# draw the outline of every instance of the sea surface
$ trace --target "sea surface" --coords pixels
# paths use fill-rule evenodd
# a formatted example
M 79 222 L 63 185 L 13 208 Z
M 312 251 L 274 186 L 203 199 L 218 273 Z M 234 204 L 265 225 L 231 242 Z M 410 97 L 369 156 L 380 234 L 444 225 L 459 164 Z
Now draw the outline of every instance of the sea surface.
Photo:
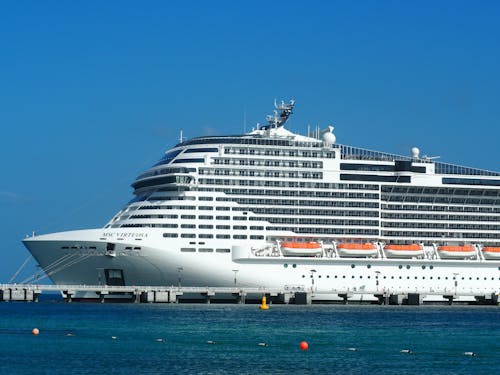
M 285 374 L 484 374 L 499 373 L 500 343 L 500 306 L 414 306 L 316 305 L 309 306 L 273 305 L 266 311 L 259 310 L 257 305 L 183 304 L 122 304 L 68 303 L 46 300 L 39 303 L 0 303 L 0 374 Z M 299 349 L 303 340 L 310 346 L 307 351 Z M 41 332 L 36 336 L 31 333 L 34 326 Z

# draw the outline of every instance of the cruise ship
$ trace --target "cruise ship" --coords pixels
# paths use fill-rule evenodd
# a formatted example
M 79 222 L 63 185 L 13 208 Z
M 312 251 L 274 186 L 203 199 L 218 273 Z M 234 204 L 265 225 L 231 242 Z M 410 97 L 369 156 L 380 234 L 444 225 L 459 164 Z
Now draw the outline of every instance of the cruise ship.
M 102 228 L 37 235 L 26 238 L 23 242 L 48 277 L 56 284 L 192 286 L 227 287 L 257 287 L 312 291 L 318 296 L 346 291 L 362 297 L 364 292 L 467 294 L 475 295 L 497 293 L 500 289 L 500 173 L 439 162 L 423 155 L 415 146 L 406 157 L 337 143 L 332 126 L 308 132 L 307 136 L 296 134 L 285 127 L 296 103 L 275 103 L 274 113 L 266 117 L 266 123 L 243 135 L 206 136 L 184 140 L 165 152 L 162 158 L 132 182 L 134 197 Z

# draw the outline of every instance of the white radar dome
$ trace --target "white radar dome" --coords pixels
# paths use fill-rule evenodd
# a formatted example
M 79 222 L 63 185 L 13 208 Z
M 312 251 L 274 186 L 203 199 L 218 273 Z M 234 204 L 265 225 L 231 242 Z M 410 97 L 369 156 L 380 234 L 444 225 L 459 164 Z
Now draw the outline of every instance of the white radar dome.
M 330 126 L 326 127 L 328 128 L 322 132 L 322 139 L 325 145 L 328 146 L 335 144 L 336 140 L 336 138 L 334 134 L 333 133 L 334 127 L 330 125 Z
M 411 150 L 411 154 L 413 158 L 419 158 L 419 154 L 420 152 L 419 148 L 415 147 L 412 147 Z

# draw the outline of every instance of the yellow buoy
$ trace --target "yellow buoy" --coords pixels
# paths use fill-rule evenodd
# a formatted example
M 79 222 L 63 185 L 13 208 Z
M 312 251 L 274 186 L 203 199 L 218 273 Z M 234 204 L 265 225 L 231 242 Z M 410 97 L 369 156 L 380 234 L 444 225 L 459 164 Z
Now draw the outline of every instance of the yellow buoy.
M 32 334 L 34 335 L 38 335 L 39 333 L 39 329 L 37 328 L 33 328 L 32 330 Z
M 263 296 L 262 299 L 261 305 L 258 307 L 262 310 L 266 310 L 269 309 L 269 305 L 268 307 L 266 300 L 266 296 Z

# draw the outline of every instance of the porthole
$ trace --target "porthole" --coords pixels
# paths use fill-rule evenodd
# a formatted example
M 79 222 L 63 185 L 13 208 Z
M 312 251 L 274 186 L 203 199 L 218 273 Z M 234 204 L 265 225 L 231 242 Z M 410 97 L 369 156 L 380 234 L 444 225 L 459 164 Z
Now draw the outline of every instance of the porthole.
M 356 276 L 352 275 L 352 279 L 356 278 L 354 277 Z
M 415 280 L 419 279 L 417 278 L 419 277 L 415 276 Z
M 422 269 L 426 269 L 426 266 L 424 265 L 421 266 Z
M 305 275 L 302 275 L 302 278 L 305 278 Z
M 347 277 L 344 275 L 341 277 L 344 279 Z
M 408 275 L 407 277 L 408 281 L 410 278 Z
M 410 269 L 411 266 L 410 265 L 406 265 L 406 268 L 409 269 Z
M 383 279 L 386 279 L 388 277 L 384 276 L 383 275 Z
M 292 264 L 292 267 L 295 268 L 298 266 L 296 264 Z
M 434 268 L 433 265 L 431 265 L 428 267 L 432 270 Z
M 323 276 L 319 275 L 318 274 L 318 278 L 321 278 Z
M 360 275 L 359 278 L 362 279 L 364 277 Z
M 330 276 L 328 275 L 325 277 L 330 278 Z
M 368 264 L 367 267 L 369 270 L 371 268 L 371 264 Z
M 284 268 L 287 268 L 288 266 L 288 264 L 284 264 Z
M 404 267 L 401 265 L 399 265 L 398 268 L 401 269 Z
M 351 268 L 355 268 L 355 264 L 351 264 Z

